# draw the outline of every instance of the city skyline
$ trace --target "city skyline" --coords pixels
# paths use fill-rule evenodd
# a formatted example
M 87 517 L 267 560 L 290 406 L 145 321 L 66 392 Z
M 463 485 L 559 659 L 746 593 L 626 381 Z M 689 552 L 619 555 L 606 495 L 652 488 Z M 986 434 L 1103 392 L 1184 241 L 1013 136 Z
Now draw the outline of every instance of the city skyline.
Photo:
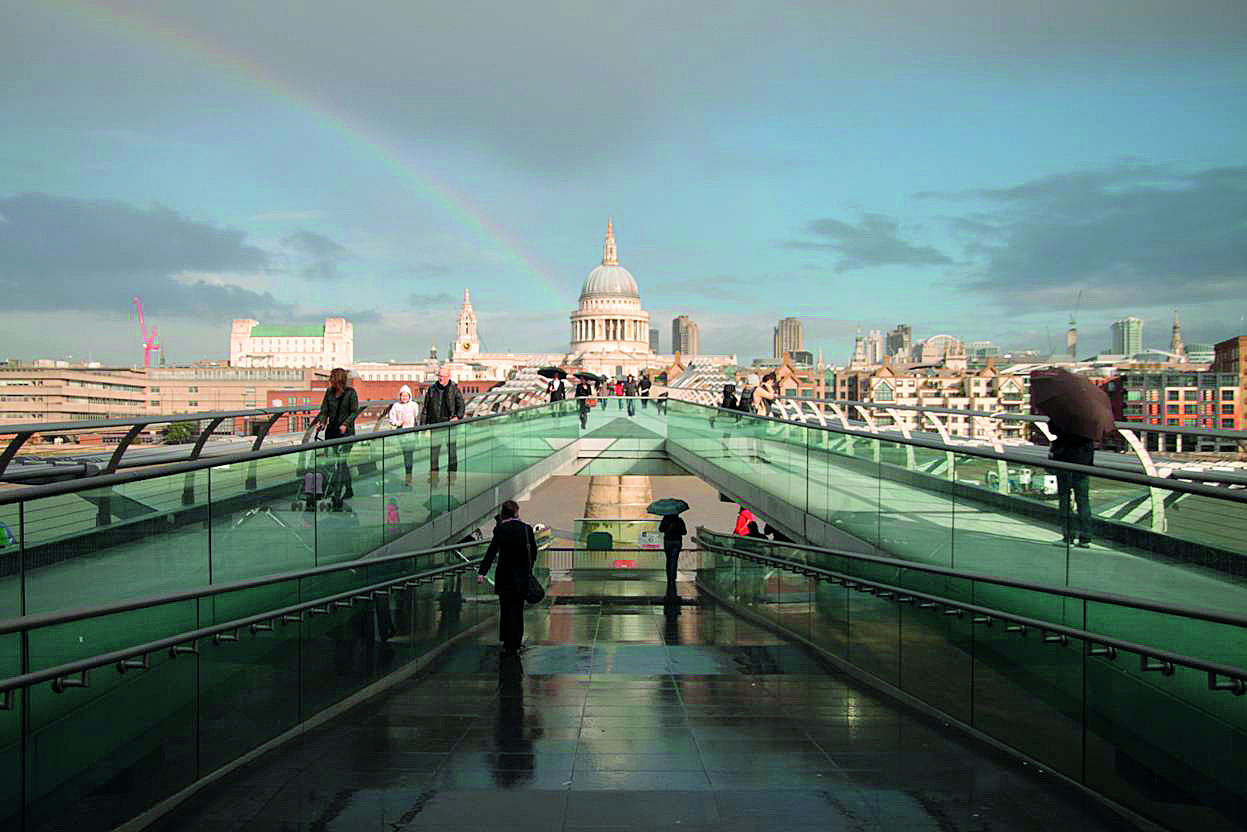
M 1003 16 L 964 0 L 936 9 L 912 1 L 826 8 L 728 3 L 722 14 L 665 8 L 661 32 L 650 25 L 656 9 L 589 3 L 477 15 L 472 9 L 388 9 L 363 1 L 350 17 L 286 9 L 76 0 L 13 9 L 14 47 L 0 52 L 7 139 L 0 169 L 0 283 L 8 288 L 0 349 L 5 355 L 86 358 L 133 365 L 143 359 L 130 299 L 138 294 L 171 363 L 228 355 L 221 328 L 236 317 L 293 325 L 341 315 L 355 322 L 360 360 L 420 357 L 452 340 L 457 299 L 470 288 L 496 349 L 555 350 L 607 214 L 629 238 L 628 261 L 656 322 L 688 312 L 699 325 L 702 351 L 770 355 L 773 322 L 786 315 L 802 319 L 807 349 L 843 364 L 857 334 L 911 322 L 916 340 L 936 334 L 1058 352 L 1080 289 L 1080 354 L 1107 351 L 1111 321 L 1137 315 L 1164 349 L 1173 306 L 1181 307 L 1184 340 L 1206 344 L 1241 333 L 1247 265 L 1236 236 L 1247 213 L 1247 99 L 1241 94 L 1247 21 L 1240 4 L 1211 2 L 1139 13 L 1131 3 L 1015 5 Z M 600 61 L 602 37 L 618 44 L 646 43 L 653 55 L 644 67 Z M 473 39 L 446 36 L 472 22 Z

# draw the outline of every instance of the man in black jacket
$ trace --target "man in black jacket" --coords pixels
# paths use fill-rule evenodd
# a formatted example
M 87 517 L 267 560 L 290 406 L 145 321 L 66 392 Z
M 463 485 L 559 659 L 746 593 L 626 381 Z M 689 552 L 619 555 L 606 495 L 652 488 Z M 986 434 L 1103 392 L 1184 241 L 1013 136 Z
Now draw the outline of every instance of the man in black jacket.
M 456 384 L 450 377 L 449 368 L 443 365 L 439 370 L 438 381 L 427 389 L 421 411 L 421 424 L 428 425 L 454 421 L 463 418 L 465 407 L 464 398 Z M 448 449 L 448 467 L 452 481 L 458 468 L 457 445 L 452 431 L 448 429 L 444 432 L 437 430 L 429 431 L 430 439 L 430 482 L 435 484 L 439 474 L 439 462 L 442 440 L 446 441 Z
M 642 409 L 647 409 L 652 383 L 647 373 L 642 373 L 638 386 L 639 394 L 642 398 Z
M 677 514 L 664 515 L 660 523 L 659 530 L 663 533 L 666 562 L 667 594 L 674 594 L 678 568 L 678 559 L 682 548 L 683 538 L 687 533 L 686 525 L 681 517 Z
M 587 379 L 581 378 L 576 385 L 574 394 L 578 404 L 579 417 L 581 430 L 585 430 L 587 426 L 587 420 L 590 410 L 588 401 L 593 395 L 593 390 Z
M 1086 473 L 1061 470 L 1056 470 L 1059 496 L 1059 509 L 1063 525 L 1063 544 L 1074 544 L 1082 548 L 1090 547 L 1091 510 L 1089 500 L 1089 479 Z M 1055 460 L 1087 466 L 1094 465 L 1094 441 L 1088 438 L 1058 431 L 1050 447 L 1049 457 Z M 1077 503 L 1077 514 L 1071 513 L 1071 496 Z
M 508 500 L 501 505 L 496 526 L 489 547 L 479 568 L 478 583 L 482 583 L 496 556 L 498 560 L 494 584 L 500 607 L 499 633 L 504 655 L 517 655 L 523 639 L 524 631 L 523 611 L 528 584 L 536 557 L 537 548 L 533 528 L 518 518 L 519 507 L 515 501 Z

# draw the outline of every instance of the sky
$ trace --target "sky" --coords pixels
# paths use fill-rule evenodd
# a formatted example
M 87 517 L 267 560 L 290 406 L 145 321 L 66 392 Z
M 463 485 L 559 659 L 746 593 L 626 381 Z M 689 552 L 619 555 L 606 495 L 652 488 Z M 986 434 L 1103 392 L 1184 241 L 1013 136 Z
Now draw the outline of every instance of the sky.
M 169 362 L 226 357 L 231 319 L 306 323 L 341 314 L 355 322 L 356 360 L 415 360 L 448 346 L 464 288 L 471 289 L 485 351 L 563 350 L 583 278 L 600 261 L 606 220 L 613 217 L 621 264 L 634 274 L 664 350 L 670 349 L 670 319 L 688 313 L 700 326 L 702 352 L 769 356 L 774 322 L 790 314 L 803 320 L 807 348 L 846 363 L 856 333 L 910 322 L 917 340 L 940 332 L 1011 348 L 1060 348 L 1075 306 L 1084 354 L 1108 349 L 1110 321 L 1129 315 L 1143 318 L 1145 345 L 1166 348 L 1175 308 L 1189 344 L 1247 333 L 1247 6 L 1239 0 L 990 0 L 822 0 L 818 2 L 395 2 L 112 0 L 0 1 L 0 290 L 0 357 L 69 357 L 129 365 L 143 360 L 132 298 L 138 296 Z

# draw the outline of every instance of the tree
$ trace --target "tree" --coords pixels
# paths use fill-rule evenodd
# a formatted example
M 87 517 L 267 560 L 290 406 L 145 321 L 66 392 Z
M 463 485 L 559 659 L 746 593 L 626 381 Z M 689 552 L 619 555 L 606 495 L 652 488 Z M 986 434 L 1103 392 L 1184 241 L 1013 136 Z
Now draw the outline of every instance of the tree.
M 191 442 L 194 438 L 195 426 L 194 422 L 175 422 L 168 425 L 163 432 L 165 444 L 182 444 Z

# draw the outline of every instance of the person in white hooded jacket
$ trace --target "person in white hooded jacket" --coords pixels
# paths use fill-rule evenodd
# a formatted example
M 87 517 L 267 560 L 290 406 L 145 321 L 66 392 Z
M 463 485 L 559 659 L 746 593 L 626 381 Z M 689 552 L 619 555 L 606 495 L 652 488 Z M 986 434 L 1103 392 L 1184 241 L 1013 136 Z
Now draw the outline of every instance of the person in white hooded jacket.
M 398 401 L 393 404 L 388 415 L 389 424 L 394 428 L 413 428 L 417 425 L 419 408 L 408 385 L 401 385 Z M 405 473 L 405 484 L 411 486 L 414 452 L 414 440 L 412 434 L 406 434 L 400 437 L 399 441 L 404 461 Z

